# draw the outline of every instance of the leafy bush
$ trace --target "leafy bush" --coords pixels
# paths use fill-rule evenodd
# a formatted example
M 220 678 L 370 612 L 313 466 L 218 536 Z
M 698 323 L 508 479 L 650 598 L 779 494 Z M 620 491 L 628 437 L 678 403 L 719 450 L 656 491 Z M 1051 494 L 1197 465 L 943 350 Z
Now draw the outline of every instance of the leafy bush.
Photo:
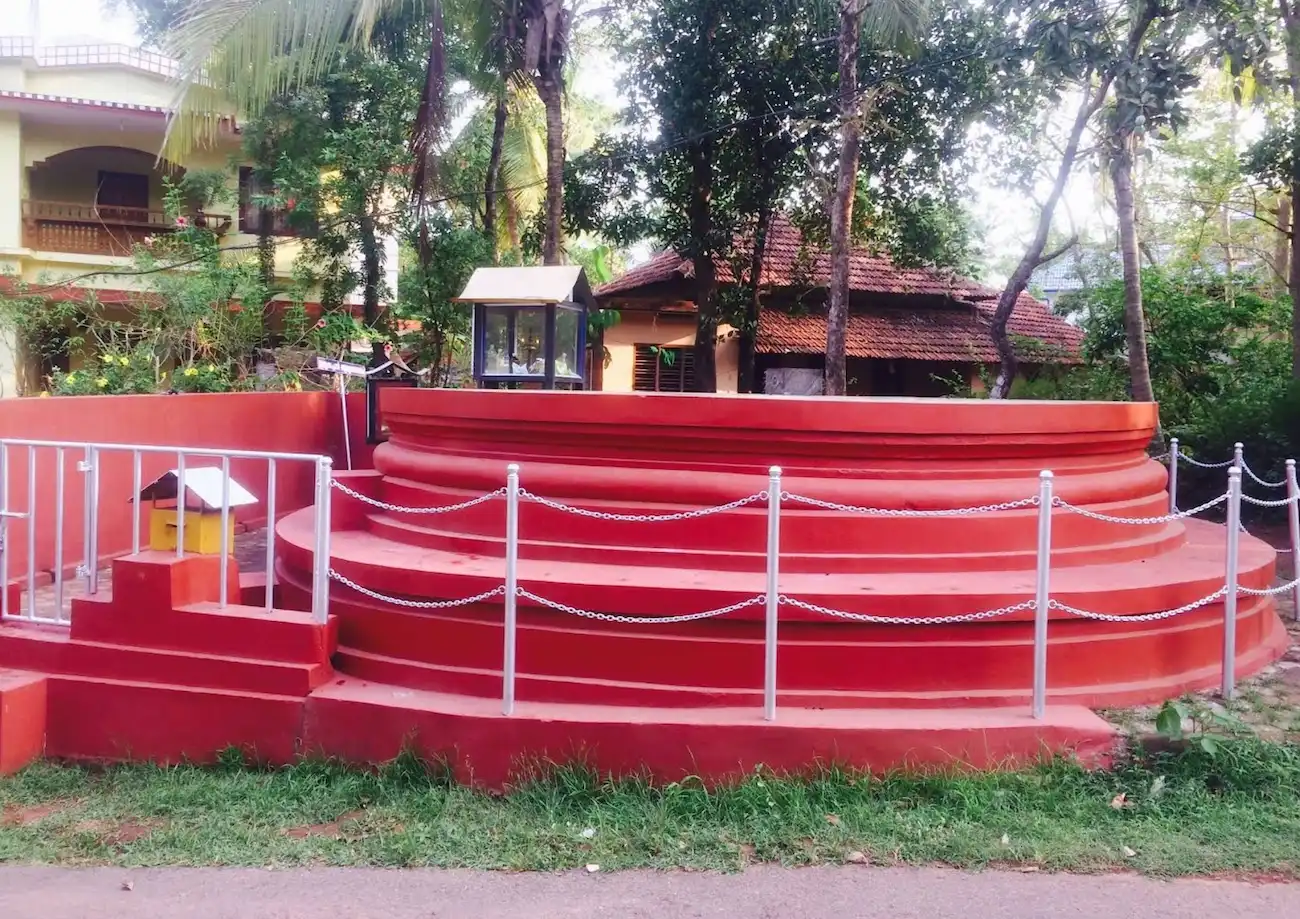
M 1243 442 L 1250 465 L 1261 476 L 1281 478 L 1285 458 L 1300 455 L 1300 385 L 1291 379 L 1291 303 L 1254 287 L 1197 272 L 1182 273 L 1147 268 L 1142 277 L 1150 368 L 1165 434 L 1179 438 L 1185 451 L 1215 462 L 1231 455 L 1234 442 Z M 1013 388 L 1014 397 L 1123 400 L 1129 397 L 1122 282 L 1113 281 L 1073 294 L 1062 306 L 1078 316 L 1085 333 L 1084 366 L 1045 374 Z M 1205 474 L 1188 468 L 1184 484 L 1194 488 Z M 1221 474 L 1209 473 L 1214 479 L 1212 491 L 1221 490 Z

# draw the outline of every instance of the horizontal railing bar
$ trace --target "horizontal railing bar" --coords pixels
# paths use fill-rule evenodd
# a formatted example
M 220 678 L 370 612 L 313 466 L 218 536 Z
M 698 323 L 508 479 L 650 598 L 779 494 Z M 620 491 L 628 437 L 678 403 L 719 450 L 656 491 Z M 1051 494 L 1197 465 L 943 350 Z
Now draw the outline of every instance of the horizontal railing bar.
M 162 446 L 135 444 L 34 440 L 3 438 L 0 442 L 16 446 L 47 448 L 68 448 L 89 446 L 100 450 L 137 451 L 156 454 L 183 453 L 190 456 L 225 457 L 240 459 L 274 459 L 278 461 L 293 461 L 316 462 L 325 454 L 311 454 L 255 451 L 249 450 L 209 448 L 197 448 L 185 446 Z

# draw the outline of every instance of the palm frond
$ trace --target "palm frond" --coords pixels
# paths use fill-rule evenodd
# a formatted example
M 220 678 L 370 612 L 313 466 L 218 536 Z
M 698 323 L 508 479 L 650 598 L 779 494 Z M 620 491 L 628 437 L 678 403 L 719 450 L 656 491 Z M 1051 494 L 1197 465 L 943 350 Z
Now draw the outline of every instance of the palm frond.
M 165 148 L 168 155 L 182 155 L 195 145 L 212 143 L 224 117 L 257 115 L 275 95 L 318 78 L 345 47 L 366 45 L 379 16 L 399 10 L 411 0 L 191 0 L 174 29 L 164 37 L 164 49 L 180 63 L 180 74 Z
M 863 33 L 870 42 L 889 46 L 916 41 L 926 30 L 931 20 L 935 0 L 873 0 L 866 7 L 862 20 Z

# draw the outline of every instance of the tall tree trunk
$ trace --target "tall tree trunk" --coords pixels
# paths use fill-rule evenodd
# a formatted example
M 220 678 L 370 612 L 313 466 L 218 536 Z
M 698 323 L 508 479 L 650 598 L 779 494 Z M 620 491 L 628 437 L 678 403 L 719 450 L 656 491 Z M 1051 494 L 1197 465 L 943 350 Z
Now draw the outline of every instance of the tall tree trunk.
M 559 72 L 548 75 L 538 75 L 536 86 L 545 108 L 546 126 L 547 177 L 546 183 L 545 224 L 542 255 L 544 265 L 560 265 L 563 260 L 561 247 L 564 186 L 565 145 L 562 101 L 563 95 L 563 79 Z
M 697 328 L 693 349 L 695 390 L 701 392 L 717 392 L 716 362 L 717 331 L 719 322 L 714 254 L 711 242 L 713 234 L 711 203 L 712 189 L 713 143 L 706 139 L 692 143 L 687 154 L 692 172 L 692 186 L 688 214 L 693 250 Z
M 1115 191 L 1120 247 L 1123 269 L 1124 303 L 1124 318 L 1132 399 L 1141 402 L 1155 402 L 1149 370 L 1141 282 L 1141 269 L 1137 240 L 1133 186 L 1132 136 L 1123 135 L 1113 154 L 1111 164 L 1111 175 Z
M 379 291 L 382 283 L 382 249 L 378 239 L 373 215 L 368 213 L 360 219 L 360 246 L 362 257 L 363 279 L 363 316 L 365 324 L 369 329 L 378 330 L 380 319 Z M 385 342 L 376 339 L 372 344 L 372 366 L 378 366 L 385 362 Z
M 825 395 L 844 396 L 847 390 L 846 339 L 850 303 L 849 262 L 851 247 L 851 230 L 860 148 L 861 129 L 857 79 L 857 59 L 864 7 L 862 0 L 840 0 L 838 44 L 838 106 L 840 122 L 840 144 L 838 170 L 834 197 L 830 211 L 831 257 L 825 364 Z
M 1291 224 L 1292 210 L 1290 197 L 1284 193 L 1279 198 L 1275 213 L 1275 220 L 1277 231 L 1273 257 L 1273 269 L 1277 286 L 1285 289 L 1289 283 L 1289 269 L 1291 241 Z
M 744 393 L 763 391 L 762 383 L 755 378 L 755 362 L 756 342 L 761 304 L 761 284 L 766 255 L 767 239 L 772 218 L 772 210 L 768 197 L 764 195 L 764 202 L 759 211 L 751 255 L 749 270 L 748 295 L 745 306 L 745 311 L 739 336 L 738 373 L 738 391 Z
M 1292 374 L 1294 379 L 1300 380 L 1300 233 L 1296 230 L 1300 222 L 1300 214 L 1295 213 L 1294 209 L 1300 206 L 1300 4 L 1295 0 L 1277 0 L 1285 25 L 1289 82 L 1292 98 L 1292 139 L 1290 195 L 1293 210 L 1289 285 L 1293 308 L 1292 344 L 1293 354 Z
M 1058 166 L 1052 189 L 1041 208 L 1035 233 L 1025 253 L 1001 293 L 990 324 L 990 336 L 1000 357 L 999 371 L 989 393 L 990 398 L 1001 399 L 1008 396 L 1018 370 L 1018 360 L 1008 332 L 1008 325 L 1020 295 L 1027 287 L 1033 272 L 1040 266 L 1057 258 L 1075 243 L 1075 239 L 1051 253 L 1044 254 L 1056 207 L 1063 195 L 1077 158 L 1082 137 L 1089 121 L 1104 100 L 1110 80 L 1103 80 L 1100 86 L 1080 103 Z
M 484 231 L 490 242 L 494 264 L 499 261 L 499 249 L 497 229 L 497 197 L 504 138 L 508 115 L 507 101 L 504 89 L 498 93 L 495 109 L 493 137 L 485 184 Z

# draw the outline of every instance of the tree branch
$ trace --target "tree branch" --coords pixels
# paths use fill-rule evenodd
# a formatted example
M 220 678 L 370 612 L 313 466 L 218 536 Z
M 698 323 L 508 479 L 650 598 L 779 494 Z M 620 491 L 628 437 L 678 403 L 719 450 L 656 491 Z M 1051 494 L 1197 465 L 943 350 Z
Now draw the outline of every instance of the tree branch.
M 1056 249 L 1040 254 L 1037 258 L 1034 267 L 1036 269 L 1055 260 L 1077 245 L 1079 241 L 1077 233 L 1071 236 L 1068 240 Z

